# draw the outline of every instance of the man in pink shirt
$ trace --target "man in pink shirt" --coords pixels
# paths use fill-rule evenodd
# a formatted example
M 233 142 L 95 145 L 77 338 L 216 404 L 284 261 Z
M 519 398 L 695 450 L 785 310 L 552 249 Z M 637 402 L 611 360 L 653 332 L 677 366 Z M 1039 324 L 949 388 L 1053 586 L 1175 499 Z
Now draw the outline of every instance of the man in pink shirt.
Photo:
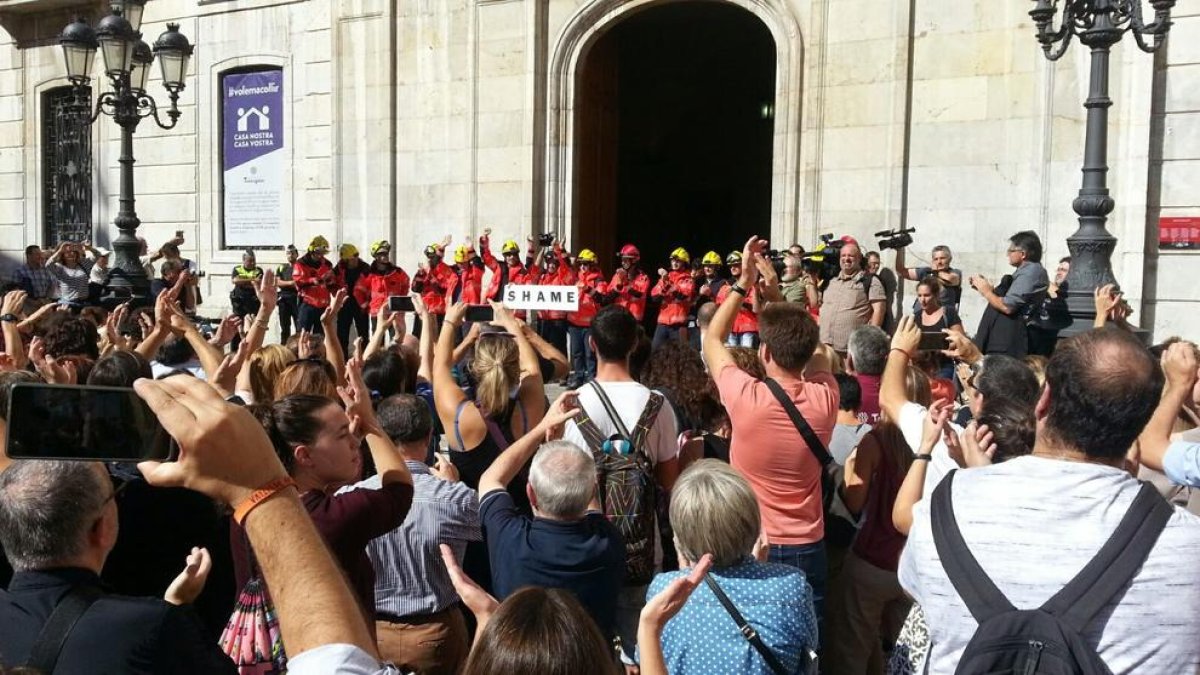
M 802 568 L 812 589 L 817 617 L 821 622 L 827 570 L 821 488 L 822 468 L 787 413 L 765 384 L 737 368 L 725 344 L 740 303 L 730 301 L 719 308 L 703 340 L 704 355 L 732 424 L 731 464 L 748 479 L 759 501 L 763 525 L 770 545 L 770 561 Z M 823 443 L 828 445 L 836 421 L 839 393 L 824 347 L 819 348 L 819 328 L 802 304 L 770 301 L 759 314 L 760 356 L 768 376 L 780 385 Z M 758 282 L 759 268 L 767 242 L 756 237 L 747 242 L 743 252 L 744 264 L 738 281 L 730 287 L 730 293 L 745 295 Z

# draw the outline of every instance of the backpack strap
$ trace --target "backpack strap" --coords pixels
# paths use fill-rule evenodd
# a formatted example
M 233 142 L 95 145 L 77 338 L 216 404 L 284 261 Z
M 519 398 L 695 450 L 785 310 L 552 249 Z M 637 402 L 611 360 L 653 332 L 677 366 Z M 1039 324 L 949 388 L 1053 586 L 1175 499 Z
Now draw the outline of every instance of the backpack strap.
M 767 378 L 763 381 L 785 410 L 796 428 L 822 467 L 827 466 L 833 459 L 825 445 L 820 439 L 791 399 L 774 378 Z
M 950 581 L 974 618 L 980 624 L 999 614 L 1016 609 L 990 579 L 968 547 L 957 524 L 952 502 L 952 484 L 956 471 L 951 470 L 933 491 L 931 506 L 931 517 L 933 540 L 942 565 Z
M 587 383 L 594 390 L 606 412 L 615 427 L 622 438 L 632 443 L 633 440 L 632 435 L 625 426 L 610 399 L 608 398 L 601 385 L 593 379 Z
M 32 646 L 26 667 L 47 675 L 53 674 L 65 643 L 79 620 L 88 609 L 93 604 L 104 594 L 91 585 L 77 585 L 66 593 L 55 606 Z
M 1137 495 L 1116 529 L 1097 554 L 1067 585 L 1045 603 L 1041 609 L 1055 616 L 1078 632 L 1083 632 L 1094 617 L 1123 589 L 1127 586 L 1143 564 L 1174 512 L 1174 508 L 1164 500 L 1150 483 L 1143 482 Z
M 643 448 L 647 437 L 661 410 L 666 397 L 656 392 L 651 391 L 647 402 L 636 424 L 632 440 L 635 450 Z

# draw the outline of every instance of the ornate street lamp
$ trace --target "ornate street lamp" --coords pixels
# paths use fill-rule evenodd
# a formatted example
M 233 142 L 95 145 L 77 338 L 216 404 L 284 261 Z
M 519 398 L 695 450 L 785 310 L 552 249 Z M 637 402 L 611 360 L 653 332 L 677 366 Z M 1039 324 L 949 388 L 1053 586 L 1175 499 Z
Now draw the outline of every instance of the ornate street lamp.
M 1108 92 L 1111 47 L 1120 42 L 1126 32 L 1132 32 L 1139 48 L 1150 54 L 1158 50 L 1171 26 L 1170 14 L 1176 0 L 1150 0 L 1155 19 L 1148 24 L 1143 17 L 1142 0 L 1063 0 L 1060 27 L 1052 27 L 1061 3 L 1056 0 L 1035 0 L 1035 8 L 1029 12 L 1037 27 L 1037 39 L 1049 61 L 1056 61 L 1065 53 L 1073 37 L 1091 49 L 1089 93 L 1084 105 L 1087 112 L 1082 184 L 1072 207 L 1079 217 L 1079 229 L 1067 239 L 1072 262 L 1067 280 L 1067 303 L 1073 324 L 1059 333 L 1066 337 L 1091 329 L 1095 317 L 1094 290 L 1104 285 L 1116 283 L 1110 263 L 1117 240 L 1105 228 L 1107 217 L 1116 206 L 1107 186 L 1108 109 L 1113 105 Z
M 113 241 L 114 259 L 105 302 L 114 303 L 132 299 L 136 303 L 145 302 L 149 295 L 150 283 L 140 262 L 140 244 L 135 233 L 140 223 L 135 209 L 133 135 L 142 118 L 151 117 L 161 128 L 170 129 L 175 126 L 181 113 L 178 108 L 179 93 L 183 88 L 193 47 L 179 31 L 177 24 L 169 24 L 152 48 L 141 39 L 139 29 L 146 0 L 115 0 L 110 14 L 101 19 L 94 30 L 79 18 L 65 28 L 60 38 L 68 77 L 74 87 L 79 104 L 90 111 L 88 123 L 93 123 L 101 113 L 111 116 L 121 128 L 120 179 L 119 209 L 114 221 L 121 234 Z M 157 56 L 171 107 L 165 110 L 167 122 L 161 118 L 156 100 L 145 92 L 151 66 Z M 92 64 L 97 50 L 102 54 L 105 73 L 113 88 L 98 95 L 94 110 L 89 99 Z

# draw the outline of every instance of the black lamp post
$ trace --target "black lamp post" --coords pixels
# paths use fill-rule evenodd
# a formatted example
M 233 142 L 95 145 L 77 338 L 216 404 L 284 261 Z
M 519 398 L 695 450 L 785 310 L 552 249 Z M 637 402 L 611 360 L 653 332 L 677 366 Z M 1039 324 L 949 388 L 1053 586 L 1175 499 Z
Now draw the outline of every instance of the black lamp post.
M 1143 18 L 1142 0 L 1063 0 L 1060 26 L 1055 30 L 1052 25 L 1059 8 L 1059 0 L 1035 0 L 1036 6 L 1029 13 L 1037 25 L 1037 39 L 1049 61 L 1056 61 L 1064 54 L 1074 35 L 1091 50 L 1089 93 L 1084 105 L 1087 111 L 1085 145 L 1082 185 L 1072 207 L 1079 217 L 1079 229 L 1067 239 L 1072 260 L 1067 282 L 1067 303 L 1073 324 L 1059 333 L 1064 338 L 1091 329 L 1095 317 L 1094 290 L 1104 285 L 1116 283 L 1110 260 L 1118 240 L 1106 230 L 1105 223 L 1115 204 L 1107 186 L 1108 110 L 1113 103 L 1108 94 L 1110 53 L 1112 46 L 1120 42 L 1126 32 L 1132 32 L 1140 49 L 1151 54 L 1160 48 L 1171 25 L 1170 14 L 1176 0 L 1149 0 L 1155 12 L 1154 21 L 1147 24 Z
M 89 125 L 103 113 L 112 117 L 121 128 L 120 179 L 119 209 L 114 221 L 121 234 L 113 241 L 114 259 L 105 301 L 114 303 L 132 299 L 143 303 L 149 296 L 150 283 L 140 261 L 141 246 L 135 234 L 140 222 L 135 209 L 134 180 L 133 134 L 142 118 L 151 117 L 161 128 L 170 129 L 175 126 L 181 113 L 178 108 L 179 92 L 184 89 L 188 63 L 194 48 L 178 30 L 178 24 L 169 24 L 152 49 L 142 39 L 139 30 L 146 0 L 116 0 L 111 7 L 111 13 L 99 21 L 94 30 L 79 18 L 65 28 L 60 38 L 68 76 L 81 106 L 91 109 L 88 89 L 95 52 L 100 49 L 112 89 L 99 95 L 88 120 Z M 163 83 L 169 97 L 170 107 L 165 113 L 169 121 L 161 120 L 156 102 L 145 90 L 150 68 L 156 56 L 161 66 Z

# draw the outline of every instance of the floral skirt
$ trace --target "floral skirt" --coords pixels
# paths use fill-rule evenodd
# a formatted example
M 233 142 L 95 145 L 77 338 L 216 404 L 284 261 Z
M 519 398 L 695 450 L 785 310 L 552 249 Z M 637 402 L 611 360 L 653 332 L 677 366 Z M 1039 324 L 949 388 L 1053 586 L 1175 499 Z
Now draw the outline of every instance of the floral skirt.
M 924 671 L 929 649 L 929 638 L 928 627 L 921 607 L 914 603 L 904 623 L 888 662 L 886 671 L 888 675 L 916 675 Z

